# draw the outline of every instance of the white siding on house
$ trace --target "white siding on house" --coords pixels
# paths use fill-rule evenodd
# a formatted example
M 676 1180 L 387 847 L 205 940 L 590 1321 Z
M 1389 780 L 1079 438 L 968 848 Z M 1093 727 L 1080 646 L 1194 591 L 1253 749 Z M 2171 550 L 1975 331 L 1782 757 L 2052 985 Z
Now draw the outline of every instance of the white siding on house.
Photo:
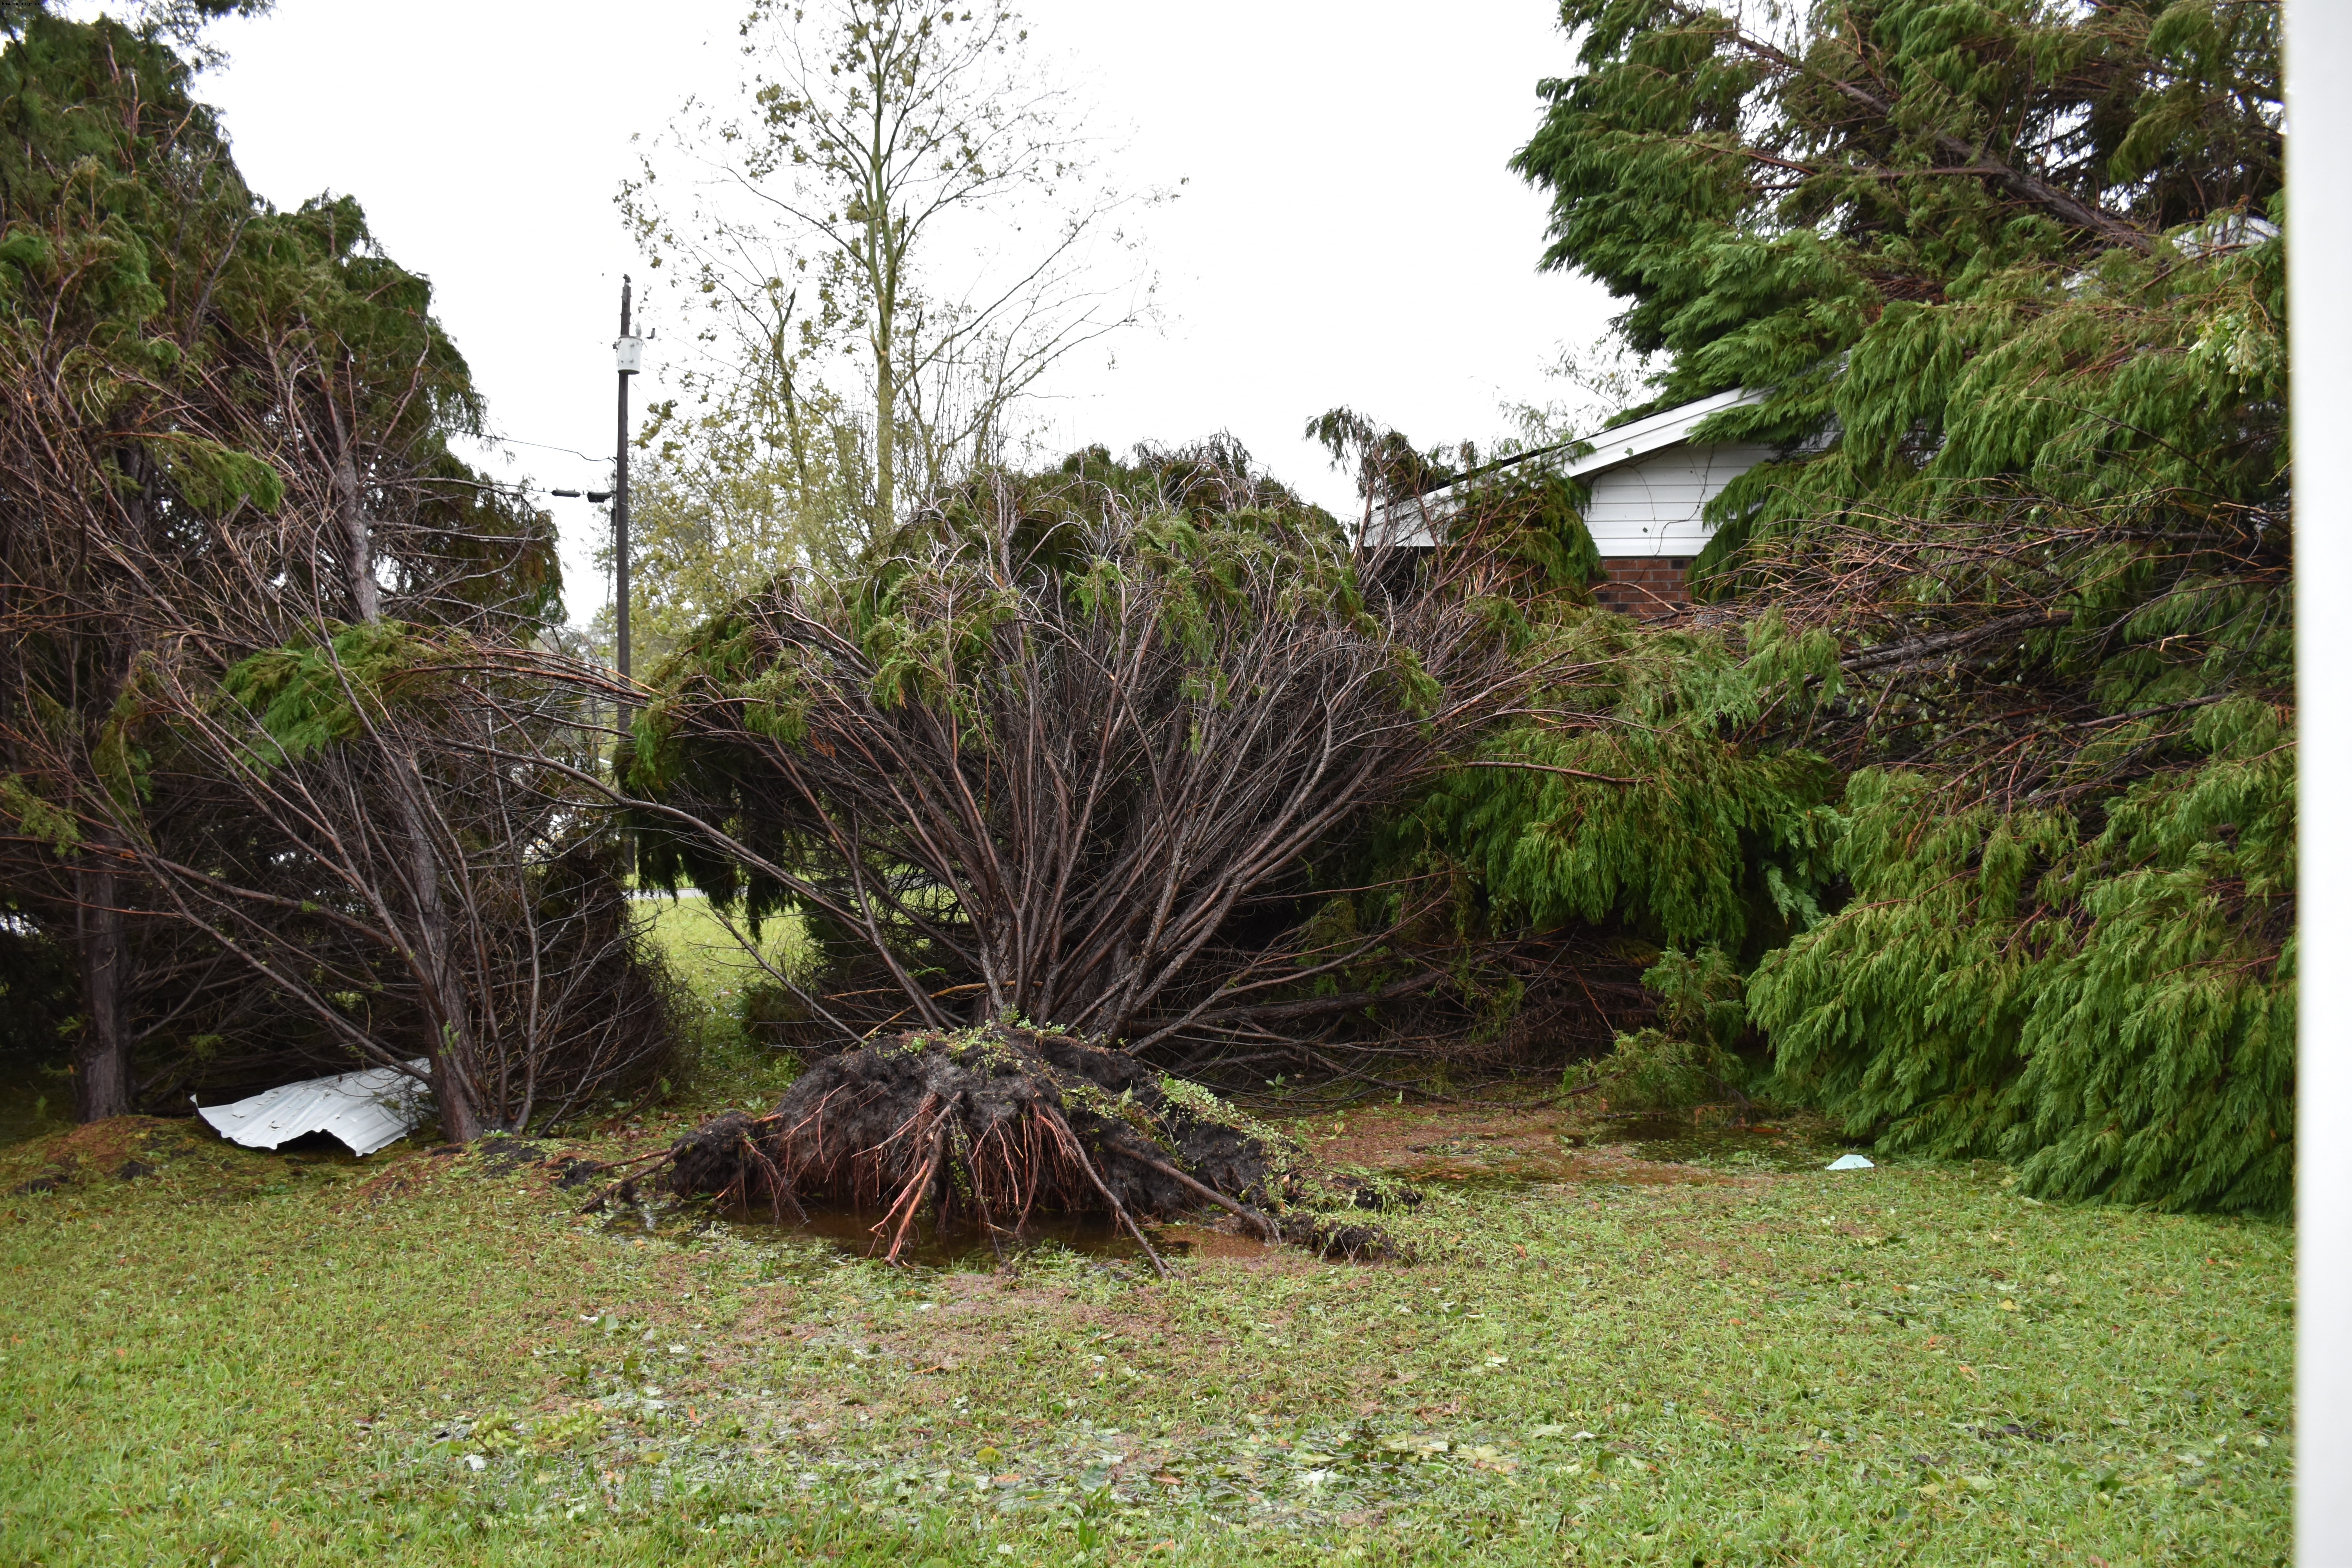
M 1424 497 L 1397 502 L 1372 510 L 1368 527 L 1360 530 L 1360 540 L 1366 548 L 1430 549 L 1436 542 L 1436 534 L 1461 504 L 1458 493 L 1450 486 Z
M 1653 556 L 1696 557 L 1713 531 L 1702 520 L 1703 509 L 1737 477 L 1774 456 L 1769 446 L 1725 444 L 1706 446 L 1676 445 L 1589 475 L 1591 500 L 1584 517 L 1601 558 Z
M 1708 416 L 1729 408 L 1755 404 L 1763 400 L 1765 393 L 1746 389 L 1734 389 L 1595 433 L 1589 440 L 1590 452 L 1563 463 L 1559 471 L 1571 476 L 1587 476 L 1648 455 L 1661 448 L 1686 443 L 1693 429 Z
M 1761 402 L 1766 392 L 1742 388 L 1721 393 L 1594 434 L 1583 456 L 1546 461 L 1555 472 L 1585 480 L 1591 499 L 1584 517 L 1601 558 L 1695 557 L 1713 532 L 1700 519 L 1704 508 L 1741 473 L 1775 455 L 1769 446 L 1748 444 L 1693 445 L 1689 432 L 1713 414 Z M 1362 535 L 1366 545 L 1426 548 L 1462 503 L 1459 488 L 1451 486 L 1374 510 Z

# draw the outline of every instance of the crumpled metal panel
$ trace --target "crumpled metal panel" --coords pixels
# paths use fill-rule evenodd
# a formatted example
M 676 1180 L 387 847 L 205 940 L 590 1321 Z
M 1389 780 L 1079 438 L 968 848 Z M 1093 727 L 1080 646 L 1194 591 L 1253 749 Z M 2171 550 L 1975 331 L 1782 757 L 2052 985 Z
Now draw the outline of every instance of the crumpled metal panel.
M 394 1142 L 428 1118 L 432 1110 L 425 1084 L 392 1068 L 380 1068 L 284 1085 L 234 1103 L 210 1108 L 198 1107 L 198 1115 L 227 1139 L 247 1147 L 270 1149 L 310 1132 L 327 1131 L 346 1143 L 358 1155 L 366 1156 Z M 421 1074 L 429 1066 L 426 1058 L 416 1058 L 407 1065 Z

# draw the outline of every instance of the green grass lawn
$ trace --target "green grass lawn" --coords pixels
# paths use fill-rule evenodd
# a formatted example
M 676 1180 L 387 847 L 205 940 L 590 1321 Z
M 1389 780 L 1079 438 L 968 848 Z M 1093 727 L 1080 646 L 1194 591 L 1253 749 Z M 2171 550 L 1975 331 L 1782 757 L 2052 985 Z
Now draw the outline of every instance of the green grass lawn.
M 745 952 L 730 927 L 701 896 L 656 895 L 636 905 L 651 919 L 654 940 L 667 961 L 704 1005 L 723 1013 L 733 1006 L 744 987 L 765 978 L 758 961 Z M 761 954 L 775 967 L 789 971 L 801 952 L 800 926 L 797 918 L 786 917 L 766 921 L 760 934 Z
M 110 1122 L 0 1150 L 0 1562 L 47 1564 L 481 1563 L 577 1568 L 686 1563 L 1394 1563 L 2246 1564 L 2288 1560 L 2292 1232 L 2283 1226 L 2035 1205 L 1990 1165 L 1823 1173 L 1828 1151 L 1789 1131 L 1665 1135 L 1559 1113 L 1370 1107 L 1296 1124 L 1334 1159 L 1407 1173 L 1427 1197 L 1389 1223 L 1412 1261 L 1336 1266 L 1192 1226 L 1163 1231 L 1175 1274 L 1156 1280 L 1135 1257 L 1045 1245 L 1016 1259 L 889 1269 L 828 1243 L 686 1209 L 584 1216 L 552 1160 L 653 1151 L 696 1112 L 772 1095 L 790 1070 L 758 1058 L 726 1020 L 752 968 L 697 900 L 651 905 L 656 937 L 705 1000 L 692 1081 L 666 1110 L 534 1150 L 266 1154 L 226 1146 L 191 1122 Z
M 2033 1205 L 1990 1170 L 1895 1169 L 1836 1176 L 1744 1152 L 1694 1165 L 1571 1145 L 1573 1122 L 1384 1108 L 1350 1116 L 1335 1154 L 1420 1171 L 1429 1198 L 1394 1225 L 1415 1263 L 1334 1266 L 1202 1231 L 1164 1283 L 1129 1261 L 1046 1247 L 1009 1270 L 881 1268 L 823 1245 L 686 1215 L 586 1218 L 547 1166 L 401 1147 L 370 1160 L 241 1152 L 182 1123 L 110 1123 L 9 1152 L 5 1186 L 62 1173 L 58 1187 L 0 1197 L 2 1562 L 37 1563 L 2249 1563 L 2287 1560 L 2291 1232 L 2276 1226 Z

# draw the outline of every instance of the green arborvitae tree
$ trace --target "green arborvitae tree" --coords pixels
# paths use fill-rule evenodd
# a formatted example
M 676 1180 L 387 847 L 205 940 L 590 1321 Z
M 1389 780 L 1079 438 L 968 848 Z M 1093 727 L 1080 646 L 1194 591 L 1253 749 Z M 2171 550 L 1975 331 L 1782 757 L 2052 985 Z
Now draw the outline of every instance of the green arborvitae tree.
M 2294 924 L 2293 691 L 2277 7 L 2264 0 L 2150 0 L 2088 7 L 2034 1 L 1822 0 L 1799 7 L 1715 9 L 1677 0 L 1569 0 L 1580 69 L 1543 87 L 1545 120 L 1514 165 L 1553 196 L 1549 266 L 1585 271 L 1621 296 L 1629 345 L 1664 363 L 1654 408 L 1739 385 L 1768 393 L 1697 433 L 1778 446 L 1713 505 L 1717 531 L 1698 569 L 1717 629 L 1628 636 L 1627 680 L 1663 668 L 1626 734 L 1527 731 L 1520 743 L 1641 786 L 1484 775 L 1452 787 L 1448 828 L 1516 904 L 1644 924 L 1662 941 L 1717 943 L 1757 961 L 1747 1001 L 1775 1048 L 1780 1092 L 1808 1095 L 1896 1151 L 2007 1157 L 2034 1193 L 2276 1212 L 2291 1194 Z
M 214 525 L 276 504 L 277 477 L 187 407 L 193 323 L 210 305 L 205 284 L 253 207 L 212 116 L 188 98 L 188 69 L 156 36 L 108 22 L 78 26 L 32 5 L 0 15 L 10 38 L 0 55 L 0 374 L 9 388 L 0 463 L 0 801 L 10 890 L 28 919 L 75 955 L 82 993 L 73 1047 L 77 1109 L 86 1117 L 128 1110 L 133 1093 L 132 1045 L 142 1025 L 141 973 L 173 968 L 152 952 L 152 897 L 129 870 L 119 820 L 136 802 L 135 753 L 108 739 L 142 651 L 153 646 L 152 587 L 116 546 L 148 560 L 204 553 Z

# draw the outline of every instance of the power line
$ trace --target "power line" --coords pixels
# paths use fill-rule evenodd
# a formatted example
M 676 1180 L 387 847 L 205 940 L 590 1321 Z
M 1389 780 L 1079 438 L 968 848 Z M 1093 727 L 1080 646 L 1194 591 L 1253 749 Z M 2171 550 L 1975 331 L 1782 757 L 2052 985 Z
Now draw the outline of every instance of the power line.
M 490 445 L 499 446 L 520 445 L 541 449 L 565 453 L 591 462 L 602 463 L 608 462 L 609 458 L 587 454 L 570 447 L 525 440 L 509 437 L 488 438 Z

